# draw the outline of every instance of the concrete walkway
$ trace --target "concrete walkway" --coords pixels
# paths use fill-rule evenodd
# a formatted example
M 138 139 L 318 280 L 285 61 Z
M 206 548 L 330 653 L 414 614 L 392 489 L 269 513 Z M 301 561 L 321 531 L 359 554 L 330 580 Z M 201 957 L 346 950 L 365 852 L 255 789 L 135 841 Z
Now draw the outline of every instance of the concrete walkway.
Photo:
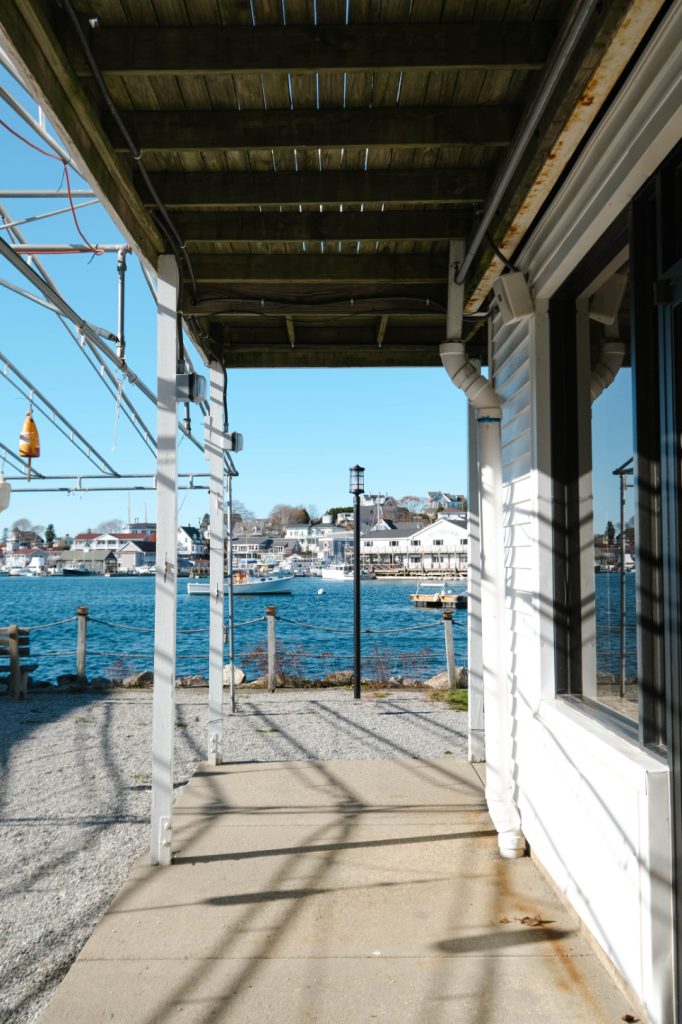
M 366 1024 L 534 1024 L 619 1022 L 625 1013 L 641 1016 L 608 976 L 571 917 L 530 859 L 501 861 L 476 770 L 463 760 L 246 763 L 199 770 L 181 796 L 175 821 L 173 866 L 153 869 L 141 860 L 41 1017 L 40 1024 L 176 1024 L 305 1024 Z

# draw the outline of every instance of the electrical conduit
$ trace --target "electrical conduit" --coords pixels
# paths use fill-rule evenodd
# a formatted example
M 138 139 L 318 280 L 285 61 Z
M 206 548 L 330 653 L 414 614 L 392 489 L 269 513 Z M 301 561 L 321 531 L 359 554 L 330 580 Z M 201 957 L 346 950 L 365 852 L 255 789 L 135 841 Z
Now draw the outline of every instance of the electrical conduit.
M 484 721 L 486 764 L 486 799 L 490 815 L 498 834 L 498 843 L 501 855 L 506 858 L 517 858 L 525 853 L 525 844 L 519 813 L 514 801 L 512 780 L 509 699 L 504 658 L 504 564 L 502 518 L 501 423 L 501 402 L 491 384 L 467 358 L 464 342 L 449 339 L 440 345 L 440 356 L 445 369 L 455 385 L 463 391 L 474 407 L 477 420 L 480 480 L 481 579 L 481 624 L 484 656 L 483 665 Z M 452 325 L 448 316 L 448 329 Z

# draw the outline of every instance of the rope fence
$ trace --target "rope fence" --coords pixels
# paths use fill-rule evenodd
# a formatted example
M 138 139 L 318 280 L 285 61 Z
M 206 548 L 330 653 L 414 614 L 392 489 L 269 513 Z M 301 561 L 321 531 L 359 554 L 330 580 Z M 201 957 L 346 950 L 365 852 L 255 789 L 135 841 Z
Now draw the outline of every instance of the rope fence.
M 85 683 L 90 675 L 123 680 L 140 672 L 140 661 L 153 667 L 155 646 L 114 649 L 110 641 L 112 632 L 131 633 L 153 637 L 155 627 L 114 621 L 90 614 L 86 606 L 79 606 L 75 615 L 51 622 L 15 627 L 25 638 L 21 656 L 33 674 L 43 661 L 50 664 L 50 683 Z M 354 628 L 303 621 L 278 615 L 275 606 L 268 606 L 266 613 L 234 623 L 234 630 L 242 634 L 234 662 L 253 678 L 254 673 L 268 677 L 268 684 L 274 688 L 274 678 L 307 681 L 324 681 L 324 676 L 348 672 L 353 660 L 349 642 L 354 636 Z M 425 678 L 444 670 L 454 673 L 455 664 L 453 628 L 461 635 L 466 632 L 465 621 L 455 621 L 447 610 L 443 616 L 417 625 L 360 628 L 360 633 L 366 640 L 362 655 L 363 676 L 381 681 L 397 676 Z M 200 636 L 209 637 L 207 627 L 177 628 L 176 662 L 190 675 L 207 675 L 209 656 L 208 643 L 194 643 Z M 331 649 L 311 649 L 311 643 L 299 635 L 303 632 L 337 636 L 339 642 L 330 640 Z M 420 648 L 410 644 L 400 647 L 400 633 L 408 638 L 421 633 L 428 642 Z M 445 644 L 433 646 L 431 638 L 439 631 L 445 631 Z M 466 642 L 458 657 L 459 666 L 466 668 Z M 57 644 L 49 645 L 49 630 L 58 630 Z M 76 646 L 69 643 L 73 635 L 68 628 L 76 622 Z M 378 645 L 382 637 L 391 637 L 391 642 L 385 647 Z M 228 627 L 226 623 L 223 636 L 224 648 L 228 642 Z M 29 636 L 36 638 L 29 653 Z M 262 633 L 253 630 L 261 624 L 265 627 Z

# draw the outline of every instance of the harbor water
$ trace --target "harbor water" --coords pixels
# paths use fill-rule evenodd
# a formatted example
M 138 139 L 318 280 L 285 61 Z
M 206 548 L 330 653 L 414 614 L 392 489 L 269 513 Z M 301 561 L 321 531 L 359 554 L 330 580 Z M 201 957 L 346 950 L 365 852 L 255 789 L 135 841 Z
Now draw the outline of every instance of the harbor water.
M 88 607 L 87 675 L 120 678 L 153 667 L 154 577 L 0 577 L 0 626 L 14 624 L 30 628 L 31 662 L 38 664 L 32 679 L 55 682 L 59 675 L 76 672 L 76 608 L 81 605 Z M 280 671 L 293 678 L 320 679 L 333 672 L 353 668 L 353 585 L 351 581 L 327 581 L 306 577 L 292 580 L 292 594 L 242 596 L 235 598 L 235 663 L 252 679 L 266 672 L 266 607 L 274 604 L 277 609 L 277 644 Z M 387 679 L 394 675 L 425 679 L 446 669 L 442 611 L 413 607 L 408 596 L 415 591 L 415 581 L 362 581 L 362 671 L 366 678 Z M 208 597 L 188 597 L 186 579 L 178 583 L 177 675 L 208 675 Z M 616 572 L 595 575 L 597 622 L 597 671 L 617 675 L 620 661 L 620 576 Z M 636 679 L 635 573 L 626 574 L 625 632 L 626 676 Z M 456 664 L 467 666 L 466 609 L 455 609 L 453 615 Z
M 0 576 L 0 625 L 16 624 L 30 628 L 31 662 L 38 665 L 31 678 L 54 683 L 59 675 L 76 672 L 76 610 L 79 605 L 88 607 L 87 675 L 120 679 L 153 666 L 154 577 L 16 577 Z M 266 672 L 266 606 L 276 605 L 279 668 L 287 676 L 318 680 L 335 671 L 353 668 L 353 582 L 302 577 L 292 580 L 292 594 L 238 596 L 234 600 L 235 662 L 252 679 Z M 413 607 L 408 596 L 415 591 L 416 581 L 363 580 L 361 594 L 362 665 L 364 677 L 386 679 L 393 675 L 425 679 L 446 669 L 442 611 Z M 208 675 L 208 639 L 209 597 L 187 596 L 187 579 L 178 582 L 177 645 L 177 676 Z M 453 615 L 457 665 L 466 665 L 466 609 L 457 609 Z

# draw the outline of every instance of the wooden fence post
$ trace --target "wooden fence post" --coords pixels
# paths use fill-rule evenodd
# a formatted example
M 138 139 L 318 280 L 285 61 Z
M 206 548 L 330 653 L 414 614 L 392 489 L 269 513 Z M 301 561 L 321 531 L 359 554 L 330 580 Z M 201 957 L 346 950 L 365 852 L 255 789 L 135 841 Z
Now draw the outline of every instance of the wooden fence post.
M 79 684 L 85 685 L 87 681 L 86 672 L 87 638 L 88 606 L 78 606 L 76 611 L 77 617 L 77 660 L 76 673 L 78 677 Z
M 19 641 L 19 627 L 15 624 L 8 626 L 8 656 L 10 664 L 10 682 L 9 691 L 11 696 L 16 699 L 23 696 L 22 677 L 20 662 Z
M 268 668 L 268 692 L 274 692 L 276 684 L 275 670 L 276 660 L 276 634 L 275 630 L 276 614 L 276 606 L 267 606 L 265 610 L 267 622 L 267 646 Z
M 456 689 L 455 669 L 456 665 L 453 632 L 453 626 L 452 611 L 448 609 L 443 611 L 443 616 L 448 680 L 450 689 Z

